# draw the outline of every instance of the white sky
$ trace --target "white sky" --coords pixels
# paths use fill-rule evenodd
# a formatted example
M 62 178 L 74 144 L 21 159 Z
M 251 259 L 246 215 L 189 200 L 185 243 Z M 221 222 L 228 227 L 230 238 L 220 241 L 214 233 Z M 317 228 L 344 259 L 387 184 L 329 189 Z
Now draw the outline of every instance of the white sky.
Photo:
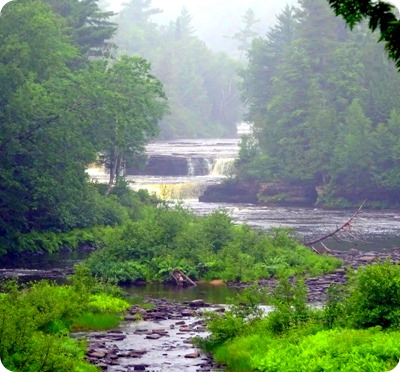
M 207 13 L 215 6 L 222 4 L 228 9 L 232 3 L 242 3 L 245 8 L 252 7 L 253 3 L 258 3 L 268 8 L 280 8 L 286 1 L 278 0 L 260 0 L 256 1 L 242 0 L 153 0 L 154 6 L 162 8 L 167 12 L 173 16 L 173 14 L 178 15 L 181 8 L 185 6 L 191 11 L 201 8 Z M 122 3 L 126 2 L 126 0 L 109 0 L 107 1 L 111 6 L 111 8 L 118 10 Z M 400 9 L 400 0 L 387 0 L 394 4 Z M 11 0 L 0 0 L 0 10 L 5 4 Z
M 227 39 L 237 32 L 241 24 L 241 19 L 248 8 L 252 8 L 255 12 L 257 18 L 263 19 L 258 25 L 260 34 L 264 35 L 268 28 L 274 25 L 276 16 L 287 3 L 292 4 L 296 4 L 298 0 L 152 0 L 152 7 L 163 9 L 163 14 L 154 16 L 154 21 L 162 23 L 166 23 L 170 20 L 174 20 L 180 13 L 182 7 L 186 7 L 191 15 L 193 26 L 200 38 L 206 41 L 209 46 L 215 49 L 224 49 L 222 44 L 232 42 Z M 111 10 L 118 11 L 123 3 L 130 1 L 128 0 L 102 0 L 103 3 L 108 3 Z M 400 0 L 387 0 L 394 4 L 400 9 Z M 0 10 L 5 4 L 11 0 L 0 0 Z

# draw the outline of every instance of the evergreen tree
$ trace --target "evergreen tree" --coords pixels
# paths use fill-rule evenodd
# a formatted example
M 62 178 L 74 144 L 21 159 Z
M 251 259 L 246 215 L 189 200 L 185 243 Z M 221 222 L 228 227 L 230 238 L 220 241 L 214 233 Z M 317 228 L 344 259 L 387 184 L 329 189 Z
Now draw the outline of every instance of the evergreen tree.
M 279 16 L 277 26 L 268 33 L 265 38 L 254 41 L 249 52 L 249 64 L 242 75 L 244 80 L 242 94 L 248 108 L 246 116 L 253 126 L 253 139 L 246 138 L 243 142 L 238 163 L 240 177 L 268 181 L 283 181 L 306 185 L 311 188 L 322 187 L 336 197 L 353 198 L 356 202 L 369 195 L 373 201 L 385 189 L 392 201 L 397 199 L 393 196 L 400 188 L 396 174 L 398 168 L 395 163 L 397 148 L 394 142 L 398 140 L 396 115 L 393 110 L 399 105 L 398 76 L 393 65 L 386 59 L 382 48 L 368 31 L 365 24 L 360 24 L 351 32 L 344 27 L 344 23 L 332 15 L 326 3 L 321 0 L 316 1 L 302 0 L 299 8 L 292 13 L 288 7 Z M 384 155 L 385 144 L 389 153 Z
M 354 100 L 348 109 L 345 122 L 339 129 L 339 133 L 337 138 L 338 144 L 335 148 L 331 164 L 330 173 L 334 188 L 342 189 L 345 194 L 349 194 L 360 191 L 373 189 L 372 180 L 370 170 L 373 163 L 371 148 L 372 148 L 371 136 L 372 130 L 372 124 L 370 119 L 365 114 L 361 104 L 358 100 Z
M 83 57 L 94 56 L 109 56 L 113 47 L 110 41 L 116 30 L 116 24 L 109 20 L 115 15 L 113 11 L 105 11 L 101 10 L 98 4 L 98 0 L 62 0 L 42 0 L 50 5 L 55 12 L 65 19 L 71 37 L 74 43 L 78 46 L 80 53 Z
M 250 47 L 252 42 L 258 35 L 256 28 L 256 24 L 260 22 L 260 20 L 256 18 L 254 11 L 250 7 L 246 12 L 242 18 L 243 23 L 244 27 L 234 34 L 232 38 L 238 42 L 238 49 L 240 53 L 240 58 L 247 52 Z

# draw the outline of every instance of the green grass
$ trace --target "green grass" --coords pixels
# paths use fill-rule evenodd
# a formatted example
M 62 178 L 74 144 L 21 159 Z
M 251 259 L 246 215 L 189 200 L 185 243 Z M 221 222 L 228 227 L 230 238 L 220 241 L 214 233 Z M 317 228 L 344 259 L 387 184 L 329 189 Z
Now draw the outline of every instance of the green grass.
M 119 325 L 121 318 L 120 316 L 113 314 L 88 313 L 87 313 L 85 313 L 73 320 L 72 325 L 72 331 L 85 331 L 94 330 L 98 331 L 102 330 L 106 330 L 115 328 Z
M 392 369 L 397 365 L 400 354 L 398 346 L 400 342 L 400 332 L 384 332 L 376 328 L 367 330 L 357 330 L 347 329 L 325 330 L 299 339 L 294 333 L 279 337 L 261 333 L 257 334 L 241 336 L 228 343 L 217 348 L 214 355 L 216 360 L 227 365 L 230 371 L 235 371 L 302 372 L 337 371 L 352 372 L 357 371 L 386 372 Z

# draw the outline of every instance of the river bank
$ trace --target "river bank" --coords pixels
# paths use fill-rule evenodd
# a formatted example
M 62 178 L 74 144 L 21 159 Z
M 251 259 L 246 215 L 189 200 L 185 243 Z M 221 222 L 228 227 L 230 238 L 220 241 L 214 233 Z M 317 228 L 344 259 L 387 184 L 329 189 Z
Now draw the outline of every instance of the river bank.
M 331 250 L 328 254 L 339 259 L 343 262 L 343 267 L 335 270 L 334 272 L 313 277 L 307 278 L 305 282 L 308 288 L 308 302 L 313 303 L 319 303 L 325 301 L 326 290 L 331 283 L 346 283 L 346 275 L 349 269 L 356 269 L 362 265 L 369 264 L 389 259 L 392 262 L 400 262 L 400 247 L 385 251 L 364 251 L 353 249 L 347 251 Z M 30 280 L 45 279 L 61 282 L 65 281 L 68 277 L 74 273 L 73 267 L 46 268 L 41 269 L 31 268 L 0 268 L 0 278 L 17 278 L 25 282 Z M 163 283 L 151 284 L 152 288 L 148 292 L 143 286 L 147 283 L 140 283 L 139 287 L 134 285 L 124 289 L 132 294 L 136 293 L 135 288 L 137 288 L 142 295 L 154 297 L 158 295 L 172 298 L 181 297 L 182 289 L 178 295 L 173 290 L 174 286 L 161 284 Z M 248 283 L 227 282 L 222 285 L 233 288 L 242 289 L 247 287 Z M 206 284 L 196 293 L 203 294 L 209 291 L 217 290 L 222 293 L 221 288 L 210 286 Z M 263 279 L 258 281 L 260 286 L 267 286 L 274 287 L 276 279 Z M 27 254 L 25 260 L 32 256 L 32 254 Z M 233 294 L 227 291 L 228 296 Z M 66 261 L 62 261 L 65 266 Z M 67 261 L 72 265 L 72 261 Z M 217 297 L 221 298 L 221 294 Z
M 155 307 L 151 309 L 144 309 L 135 305 L 131 307 L 124 317 L 124 321 L 119 329 L 107 332 L 95 332 L 75 335 L 79 337 L 87 337 L 89 346 L 87 357 L 88 361 L 104 370 L 116 372 L 139 371 L 187 371 L 200 372 L 223 371 L 224 367 L 215 363 L 211 357 L 195 347 L 192 343 L 193 337 L 204 337 L 208 335 L 204 323 L 199 317 L 203 309 L 209 309 L 215 311 L 225 311 L 224 306 L 207 303 L 201 299 L 191 301 L 177 302 L 172 300 L 152 298 L 147 300 Z M 361 266 L 388 260 L 395 262 L 400 262 L 400 247 L 387 253 L 379 252 L 363 252 L 352 250 L 347 252 L 333 251 L 329 253 L 343 261 L 344 266 L 332 273 L 305 279 L 308 290 L 308 303 L 313 304 L 320 304 L 325 301 L 327 288 L 333 283 L 346 283 L 346 275 L 349 270 L 356 270 Z M 274 279 L 259 280 L 259 286 L 272 288 L 276 285 Z M 246 283 L 229 283 L 225 285 L 241 288 L 247 287 Z

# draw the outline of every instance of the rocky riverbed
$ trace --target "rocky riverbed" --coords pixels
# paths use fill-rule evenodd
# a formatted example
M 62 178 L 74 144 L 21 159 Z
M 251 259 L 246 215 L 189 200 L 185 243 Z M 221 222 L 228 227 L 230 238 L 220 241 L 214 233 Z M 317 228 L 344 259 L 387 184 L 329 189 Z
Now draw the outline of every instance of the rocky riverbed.
M 356 270 L 361 266 L 378 262 L 382 262 L 388 259 L 394 263 L 400 263 L 400 248 L 396 248 L 387 252 L 377 252 L 373 251 L 367 252 L 352 249 L 348 251 L 336 251 L 332 250 L 326 253 L 340 259 L 343 263 L 343 267 L 335 270 L 333 273 L 308 278 L 304 281 L 307 287 L 307 291 L 308 303 L 313 304 L 324 303 L 326 299 L 326 293 L 329 286 L 333 283 L 338 283 L 345 284 L 347 280 L 347 275 L 348 270 Z M 267 286 L 271 288 L 274 288 L 276 281 L 275 279 L 265 279 L 259 281 L 259 286 L 262 287 Z M 228 285 L 240 288 L 248 287 L 246 283 L 228 283 Z
M 181 303 L 159 299 L 153 299 L 148 301 L 154 305 L 154 309 L 146 310 L 134 305 L 126 314 L 124 322 L 119 329 L 106 332 L 76 333 L 74 337 L 85 337 L 88 341 L 87 361 L 107 371 L 113 372 L 144 371 L 160 372 L 164 371 L 177 372 L 199 372 L 224 371 L 223 367 L 216 365 L 210 356 L 204 354 L 193 345 L 192 341 L 194 337 L 207 335 L 203 321 L 199 319 L 198 315 L 205 307 L 214 311 L 224 311 L 224 307 L 208 304 L 201 299 L 185 303 Z
M 223 312 L 225 308 L 221 305 L 213 305 L 206 303 L 201 299 L 182 303 L 164 299 L 152 299 L 148 301 L 154 305 L 154 309 L 146 310 L 134 305 L 126 314 L 124 322 L 120 329 L 106 332 L 95 332 L 75 335 L 79 337 L 84 337 L 88 338 L 89 348 L 87 358 L 91 363 L 100 367 L 104 370 L 112 372 L 141 371 L 200 372 L 223 371 L 223 366 L 216 365 L 210 356 L 204 354 L 193 345 L 192 341 L 195 336 L 206 337 L 207 333 L 204 323 L 199 316 L 204 309 Z M 359 266 L 389 259 L 395 262 L 400 261 L 400 249 L 395 249 L 390 252 L 382 253 L 351 250 L 347 252 L 331 251 L 330 254 L 343 260 L 345 266 L 332 273 L 307 279 L 306 284 L 308 288 L 308 302 L 313 303 L 324 303 L 326 296 L 326 291 L 331 283 L 346 283 L 346 272 L 351 268 L 356 270 Z M 259 282 L 259 286 L 267 286 L 274 287 L 275 280 L 264 280 Z M 247 284 L 239 284 L 240 288 Z

